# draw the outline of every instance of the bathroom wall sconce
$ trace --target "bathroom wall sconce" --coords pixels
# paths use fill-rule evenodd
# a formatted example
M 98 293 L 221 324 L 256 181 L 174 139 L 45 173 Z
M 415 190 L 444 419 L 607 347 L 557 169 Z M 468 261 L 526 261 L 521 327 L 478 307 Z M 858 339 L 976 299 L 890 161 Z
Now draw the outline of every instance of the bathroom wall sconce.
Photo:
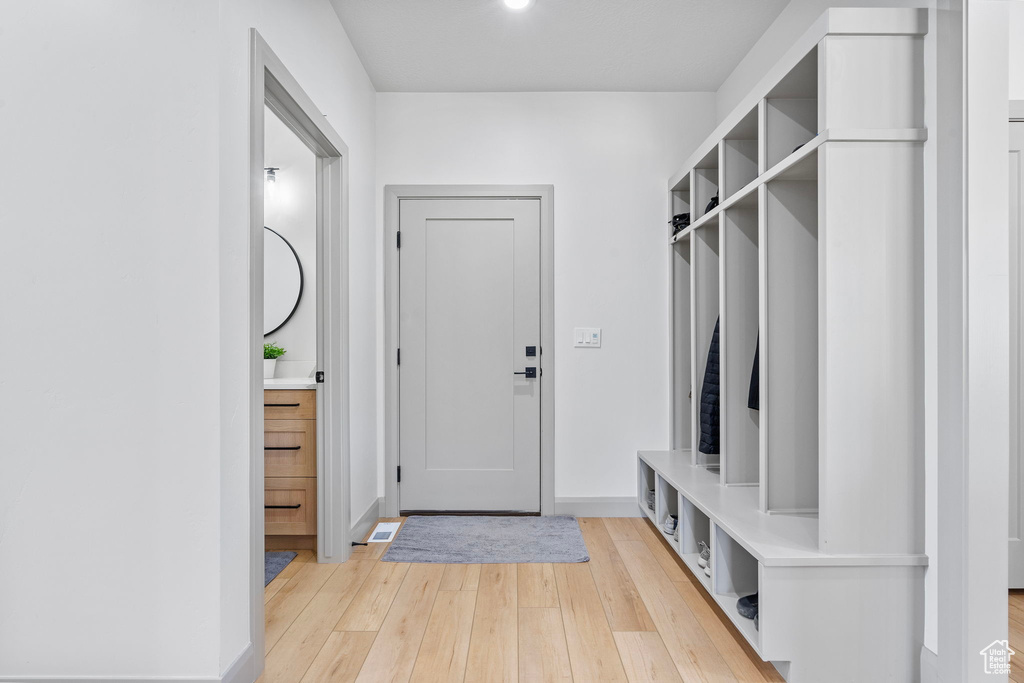
M 276 183 L 276 171 L 281 169 L 278 167 L 265 167 L 266 177 L 266 182 L 272 183 Z

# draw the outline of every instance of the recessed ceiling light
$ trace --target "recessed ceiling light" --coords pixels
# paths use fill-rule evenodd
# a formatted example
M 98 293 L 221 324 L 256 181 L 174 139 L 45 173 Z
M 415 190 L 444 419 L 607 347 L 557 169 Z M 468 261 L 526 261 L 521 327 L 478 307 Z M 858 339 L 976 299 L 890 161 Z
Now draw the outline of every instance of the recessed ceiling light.
M 506 7 L 512 10 L 521 11 L 529 8 L 533 4 L 533 0 L 503 0 Z

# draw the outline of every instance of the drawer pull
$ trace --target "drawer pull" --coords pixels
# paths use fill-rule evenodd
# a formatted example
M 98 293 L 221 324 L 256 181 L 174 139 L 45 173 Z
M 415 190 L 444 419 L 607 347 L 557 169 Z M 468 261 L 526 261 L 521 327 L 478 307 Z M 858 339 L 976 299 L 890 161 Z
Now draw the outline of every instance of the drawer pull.
M 267 407 L 299 407 L 301 403 L 265 403 L 264 406 Z
M 299 509 L 301 506 L 301 504 L 297 504 L 293 505 L 265 505 L 265 509 Z
M 279 447 L 275 447 L 265 446 L 264 450 L 275 451 L 296 451 L 301 449 L 301 446 L 289 446 L 285 447 L 283 446 Z

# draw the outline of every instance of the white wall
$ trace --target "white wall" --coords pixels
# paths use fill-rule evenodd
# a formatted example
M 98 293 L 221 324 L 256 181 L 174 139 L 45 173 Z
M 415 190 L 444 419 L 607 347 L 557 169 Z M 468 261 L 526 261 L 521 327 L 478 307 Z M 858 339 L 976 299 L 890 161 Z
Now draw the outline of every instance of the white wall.
M 0 44 L 0 79 L 4 84 L 0 117 L 5 163 L 0 166 L 0 223 L 5 241 L 0 251 L 0 318 L 8 359 L 0 383 L 0 675 L 207 675 L 219 669 L 219 422 L 217 69 L 217 7 L 204 2 L 144 4 L 126 0 L 84 3 L 4 3 L 4 36 Z
M 277 377 L 308 376 L 315 366 L 317 359 L 316 257 L 317 253 L 316 208 L 316 156 L 269 108 L 265 107 L 265 131 L 264 162 L 266 166 L 278 168 L 275 182 L 266 184 L 264 207 L 266 225 L 286 239 L 295 251 L 302 269 L 303 289 L 298 305 L 291 317 L 280 329 L 265 337 L 264 341 L 282 346 L 286 351 L 277 364 Z
M 639 448 L 667 448 L 669 431 L 669 314 L 666 182 L 696 144 L 712 130 L 715 98 L 709 93 L 518 93 L 424 94 L 380 93 L 377 97 L 377 198 L 381 206 L 385 184 L 553 184 L 555 249 L 555 453 L 556 498 L 635 496 L 635 451 Z M 572 348 L 572 327 L 603 327 L 603 347 L 598 350 Z
M 1008 6 L 1009 16 L 1009 100 L 1024 100 L 1024 2 L 1009 2 Z
M 353 403 L 353 510 L 361 514 L 376 493 L 375 430 L 374 91 L 327 0 L 140 3 L 133 0 L 54 1 L 4 4 L 4 36 L 0 44 L 0 127 L 5 161 L 0 167 L 0 321 L 8 363 L 0 375 L 0 677 L 216 677 L 249 643 L 247 297 L 249 26 L 257 27 L 349 145 L 351 151 L 352 365 Z

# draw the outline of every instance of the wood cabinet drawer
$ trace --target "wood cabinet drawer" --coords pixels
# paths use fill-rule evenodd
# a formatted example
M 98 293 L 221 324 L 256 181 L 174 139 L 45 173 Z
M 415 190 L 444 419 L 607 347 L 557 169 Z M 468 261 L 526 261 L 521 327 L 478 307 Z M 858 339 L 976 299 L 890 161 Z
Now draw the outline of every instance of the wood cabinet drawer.
M 316 511 L 317 507 L 316 478 L 265 478 L 265 535 L 315 535 L 317 531 Z
M 316 390 L 264 390 L 264 420 L 316 420 Z
M 312 420 L 266 420 L 264 436 L 265 448 L 265 477 L 315 477 L 317 473 L 316 458 L 316 422 Z

